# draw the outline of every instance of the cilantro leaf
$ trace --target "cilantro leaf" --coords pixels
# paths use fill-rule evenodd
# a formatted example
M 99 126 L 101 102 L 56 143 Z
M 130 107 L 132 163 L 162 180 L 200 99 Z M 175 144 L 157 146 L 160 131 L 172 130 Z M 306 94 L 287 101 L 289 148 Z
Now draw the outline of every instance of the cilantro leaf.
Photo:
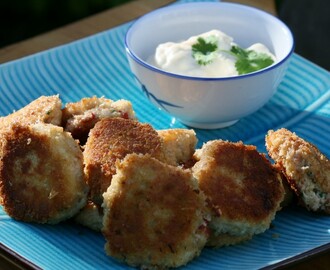
M 193 57 L 199 65 L 206 65 L 212 62 L 216 56 L 216 52 L 218 48 L 217 44 L 217 40 L 215 36 L 211 36 L 205 39 L 201 37 L 198 38 L 196 43 L 192 45 L 192 53 Z
M 236 57 L 237 59 L 235 66 L 239 74 L 240 75 L 250 73 L 264 68 L 269 66 L 274 63 L 273 59 L 268 55 L 264 53 L 259 53 L 255 51 L 251 50 L 246 50 L 241 48 L 237 46 L 232 46 L 230 53 Z

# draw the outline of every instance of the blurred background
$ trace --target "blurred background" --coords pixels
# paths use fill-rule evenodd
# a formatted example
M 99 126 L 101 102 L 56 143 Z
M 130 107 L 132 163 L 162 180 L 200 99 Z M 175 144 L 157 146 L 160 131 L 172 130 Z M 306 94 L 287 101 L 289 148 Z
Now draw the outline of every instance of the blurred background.
M 275 0 L 278 17 L 288 25 L 293 33 L 295 40 L 295 52 L 301 55 L 326 69 L 330 71 L 330 0 Z
M 110 8 L 130 1 L 132 0 L 0 0 L 0 48 L 28 38 L 59 27 Z
M 0 48 L 56 28 L 102 11 L 133 0 L 0 0 Z M 291 29 L 294 35 L 296 43 L 295 51 L 299 54 L 330 71 L 330 8 L 330 0 L 274 0 L 279 18 L 283 20 Z

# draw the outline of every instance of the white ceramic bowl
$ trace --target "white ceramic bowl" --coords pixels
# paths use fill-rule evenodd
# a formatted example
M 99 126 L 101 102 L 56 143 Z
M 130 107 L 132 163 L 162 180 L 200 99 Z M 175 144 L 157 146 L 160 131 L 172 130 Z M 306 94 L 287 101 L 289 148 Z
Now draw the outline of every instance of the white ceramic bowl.
M 144 92 L 152 103 L 174 116 L 183 123 L 192 127 L 210 129 L 226 127 L 235 123 L 240 119 L 258 110 L 272 97 L 283 77 L 287 68 L 289 58 L 293 51 L 294 43 L 292 33 L 285 24 L 275 17 L 258 9 L 238 4 L 215 2 L 195 2 L 197 3 L 176 4 L 158 9 L 143 16 L 134 22 L 127 32 L 125 40 L 125 45 L 129 63 L 132 71 Z M 177 42 L 213 29 L 218 29 L 233 37 L 235 42 L 245 49 L 254 43 L 259 42 L 265 44 L 276 56 L 277 62 L 268 68 L 249 74 L 224 78 L 199 78 L 179 75 L 163 71 L 149 64 L 146 60 L 154 53 L 157 46 L 161 43 L 172 41 Z

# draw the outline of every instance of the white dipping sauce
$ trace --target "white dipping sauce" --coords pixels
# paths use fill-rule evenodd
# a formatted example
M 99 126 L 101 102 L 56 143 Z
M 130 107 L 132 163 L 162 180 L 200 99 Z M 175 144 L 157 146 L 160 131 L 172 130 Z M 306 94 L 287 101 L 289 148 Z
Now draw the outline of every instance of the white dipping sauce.
M 173 42 L 168 42 L 158 45 L 155 54 L 149 59 L 149 63 L 165 71 L 186 76 L 203 77 L 222 77 L 237 76 L 239 74 L 235 67 L 236 57 L 228 52 L 231 50 L 232 46 L 237 46 L 232 37 L 218 30 L 212 30 L 200 35 L 191 37 L 185 41 L 177 43 Z M 212 52 L 211 61 L 208 63 L 203 65 L 199 64 L 193 56 L 192 46 L 197 43 L 200 37 L 207 41 L 210 38 L 216 42 L 217 48 L 215 52 Z M 255 43 L 245 50 L 252 50 L 258 53 L 261 53 L 269 55 L 275 63 L 275 57 L 266 46 L 260 43 Z

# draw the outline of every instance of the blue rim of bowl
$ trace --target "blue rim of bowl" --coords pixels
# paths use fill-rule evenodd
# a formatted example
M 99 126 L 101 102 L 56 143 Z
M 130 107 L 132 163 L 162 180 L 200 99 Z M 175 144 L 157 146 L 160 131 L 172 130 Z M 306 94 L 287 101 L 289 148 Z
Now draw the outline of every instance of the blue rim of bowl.
M 271 14 L 259 9 L 253 7 L 235 3 L 211 2 L 191 2 L 189 3 L 180 3 L 172 4 L 168 6 L 157 9 L 146 14 L 137 19 L 131 24 L 126 33 L 125 38 L 125 49 L 132 59 L 141 65 L 148 69 L 164 75 L 180 79 L 190 80 L 207 81 L 215 81 L 232 80 L 241 79 L 258 75 L 269 71 L 276 68 L 288 60 L 291 56 L 294 51 L 295 46 L 295 42 L 291 31 L 287 25 L 279 19 Z M 179 5 L 202 5 L 218 5 L 237 6 L 241 8 L 253 10 L 267 16 L 271 17 L 283 26 L 286 30 L 290 37 L 292 41 L 292 45 L 290 50 L 286 56 L 280 61 L 275 63 L 270 66 L 257 71 L 251 73 L 234 76 L 224 77 L 196 77 L 177 74 L 165 71 L 147 63 L 140 58 L 132 52 L 128 44 L 128 36 L 131 30 L 135 25 L 135 24 L 151 15 L 155 15 L 165 9 L 170 9 L 174 8 Z

